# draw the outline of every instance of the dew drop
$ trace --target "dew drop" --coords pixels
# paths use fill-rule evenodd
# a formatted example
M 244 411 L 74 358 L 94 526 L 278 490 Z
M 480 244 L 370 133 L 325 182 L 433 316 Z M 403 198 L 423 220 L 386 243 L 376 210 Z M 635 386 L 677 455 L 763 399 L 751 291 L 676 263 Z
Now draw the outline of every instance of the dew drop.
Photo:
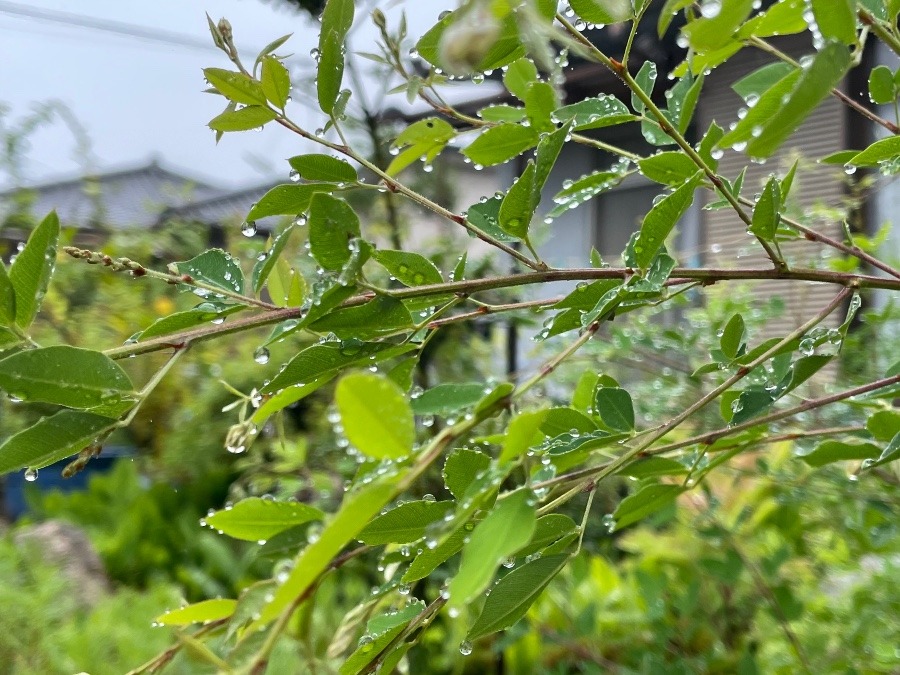
M 38 476 L 38 470 L 33 468 L 29 468 L 24 472 L 24 476 L 25 480 L 29 482 L 33 482 L 37 480 Z
M 466 640 L 460 644 L 459 649 L 460 655 L 467 656 L 471 654 L 473 650 L 473 646 L 471 641 Z
M 270 353 L 268 349 L 264 347 L 259 347 L 254 353 L 253 357 L 255 362 L 259 364 L 264 364 L 268 363 L 270 357 Z

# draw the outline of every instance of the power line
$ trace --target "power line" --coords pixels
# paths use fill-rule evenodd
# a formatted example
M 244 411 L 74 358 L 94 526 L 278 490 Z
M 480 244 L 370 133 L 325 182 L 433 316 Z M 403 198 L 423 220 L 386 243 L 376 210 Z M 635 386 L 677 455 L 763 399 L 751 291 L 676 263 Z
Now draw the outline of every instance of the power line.
M 191 49 L 208 51 L 219 51 L 211 42 L 180 33 L 122 22 L 67 12 L 33 7 L 18 3 L 0 0 L 0 13 L 26 18 L 47 23 L 52 23 L 98 31 Z

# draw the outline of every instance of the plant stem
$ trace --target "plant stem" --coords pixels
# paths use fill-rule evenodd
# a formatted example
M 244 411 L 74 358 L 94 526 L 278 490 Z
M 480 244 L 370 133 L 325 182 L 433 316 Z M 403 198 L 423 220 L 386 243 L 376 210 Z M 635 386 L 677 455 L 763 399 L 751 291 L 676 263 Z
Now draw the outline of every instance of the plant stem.
M 635 275 L 633 268 L 573 268 L 571 269 L 538 271 L 392 290 L 390 294 L 400 300 L 437 295 L 458 294 L 465 295 L 485 291 L 555 281 L 572 281 L 610 279 L 627 279 Z M 854 288 L 874 288 L 900 291 L 900 281 L 881 277 L 802 268 L 782 271 L 770 268 L 741 270 L 710 268 L 676 268 L 667 282 L 669 286 L 696 281 L 708 284 L 720 281 L 788 279 L 829 283 Z M 103 352 L 111 358 L 116 359 L 173 348 L 188 342 L 197 343 L 221 336 L 256 328 L 304 316 L 301 307 L 286 307 L 246 316 L 218 325 L 204 326 L 109 349 Z M 358 306 L 372 299 L 375 294 L 367 293 L 347 299 L 340 307 Z
M 389 189 L 402 194 L 421 206 L 461 226 L 472 235 L 503 251 L 525 265 L 533 269 L 546 269 L 546 265 L 530 259 L 518 251 L 471 224 L 464 216 L 454 213 L 401 183 L 347 145 L 339 145 L 318 137 L 307 132 L 283 115 L 279 115 L 276 121 L 293 132 L 351 158 L 383 180 Z
M 809 240 L 816 241 L 841 251 L 846 254 L 855 257 L 871 266 L 881 270 L 894 277 L 900 279 L 900 271 L 859 248 L 854 244 L 849 245 L 803 225 L 795 219 L 783 215 L 779 218 L 791 227 L 801 232 Z M 741 196 L 740 201 L 745 204 L 752 205 L 751 201 Z
M 84 260 L 90 264 L 102 264 L 115 272 L 128 271 L 136 278 L 147 277 L 164 281 L 170 284 L 183 284 L 207 291 L 211 294 L 227 297 L 237 301 L 242 304 L 256 306 L 265 309 L 276 309 L 277 306 L 240 293 L 198 280 L 187 274 L 181 274 L 165 273 L 150 269 L 135 261 L 125 258 L 113 258 L 101 252 L 92 251 L 71 246 L 63 247 L 64 252 L 76 259 Z
M 867 10 L 860 8 L 858 11 L 858 16 L 863 24 L 869 27 L 873 33 L 887 45 L 895 54 L 900 55 L 900 41 L 889 28 Z M 898 128 L 894 133 L 900 132 Z
M 652 114 L 663 131 L 671 137 L 713 184 L 717 190 L 729 203 L 748 228 L 752 225 L 752 220 L 735 196 L 725 186 L 722 180 L 678 130 L 672 124 L 646 92 L 644 92 L 628 71 L 627 63 L 621 63 L 607 56 L 577 30 L 565 17 L 558 13 L 556 17 L 570 35 L 586 48 L 593 57 L 617 75 Z M 758 241 L 776 268 L 782 270 L 786 269 L 786 264 L 765 240 L 757 236 Z

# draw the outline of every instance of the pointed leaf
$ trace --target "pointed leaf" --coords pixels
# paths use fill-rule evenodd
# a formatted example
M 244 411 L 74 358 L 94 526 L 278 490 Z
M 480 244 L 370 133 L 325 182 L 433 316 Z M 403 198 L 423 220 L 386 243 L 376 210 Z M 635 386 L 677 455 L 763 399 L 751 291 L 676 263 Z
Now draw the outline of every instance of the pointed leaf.
M 312 521 L 323 519 L 324 513 L 311 505 L 295 502 L 277 501 L 255 497 L 251 497 L 238 502 L 232 507 L 217 511 L 205 518 L 206 524 L 233 538 L 248 541 L 266 540 L 279 533 L 296 526 Z
M 616 387 L 602 387 L 597 390 L 595 398 L 595 409 L 605 424 L 612 429 L 618 431 L 630 431 L 634 429 L 635 422 L 633 404 L 630 394 L 624 389 Z
M 237 600 L 231 599 L 211 599 L 192 604 L 178 609 L 169 611 L 157 617 L 156 622 L 165 625 L 183 626 L 195 623 L 205 623 L 231 617 L 237 605 Z
M 268 100 L 278 108 L 283 110 L 288 101 L 291 87 L 290 75 L 287 69 L 280 60 L 272 56 L 265 56 L 262 61 L 261 74 L 261 87 Z
M 812 8 L 816 25 L 824 38 L 838 40 L 848 45 L 853 45 L 857 42 L 855 1 L 849 0 L 812 0 Z
M 0 325 L 5 326 L 11 326 L 15 323 L 16 313 L 16 302 L 15 289 L 9 278 L 5 265 L 0 260 Z
M 37 423 L 10 437 L 0 445 L 0 474 L 28 467 L 41 468 L 77 453 L 94 442 L 98 438 L 117 426 L 118 420 L 86 412 L 70 410 L 63 410 L 51 416 L 41 418 Z
M 207 68 L 202 71 L 209 83 L 225 97 L 234 102 L 240 104 L 266 106 L 268 102 L 260 84 L 245 74 L 216 68 Z
M 359 180 L 356 169 L 344 160 L 324 154 L 307 154 L 293 157 L 288 160 L 290 166 L 298 172 L 303 179 L 311 181 L 319 181 L 339 183 L 353 183 Z
M 623 500 L 613 514 L 616 530 L 622 529 L 670 505 L 686 489 L 678 485 L 648 485 Z
M 484 166 L 490 166 L 505 162 L 517 156 L 526 150 L 536 145 L 539 139 L 535 129 L 517 124 L 504 123 L 496 126 L 487 128 L 480 136 L 462 151 L 465 156 L 475 163 Z
M 451 608 L 462 608 L 486 589 L 501 563 L 527 544 L 533 535 L 536 520 L 534 507 L 530 504 L 534 497 L 528 489 L 523 489 L 509 495 L 501 501 L 473 531 L 469 542 L 464 549 L 459 571 L 449 584 L 449 604 Z
M 392 543 L 402 544 L 415 541 L 425 536 L 428 525 L 442 519 L 454 506 L 454 501 L 430 501 L 418 500 L 404 503 L 371 521 L 359 534 L 357 538 L 367 545 L 374 546 Z
M 634 243 L 634 252 L 636 265 L 644 271 L 648 268 L 679 220 L 691 205 L 696 187 L 699 182 L 700 175 L 696 174 L 693 178 L 688 181 L 654 205 L 644 218 L 639 234 Z
M 540 443 L 544 436 L 539 430 L 547 415 L 547 410 L 538 410 L 540 411 L 524 412 L 519 414 L 511 420 L 508 426 L 501 452 L 497 461 L 502 464 L 518 459 L 522 455 L 531 447 Z
M 310 206 L 309 221 L 309 241 L 312 255 L 325 270 L 340 271 L 351 256 L 349 245 L 351 239 L 360 236 L 359 219 L 352 207 L 345 201 L 323 193 L 318 193 L 313 196 Z
M 312 198 L 316 193 L 334 191 L 335 185 L 327 183 L 314 183 L 298 185 L 279 185 L 268 191 L 256 204 L 252 206 L 247 216 L 248 221 L 275 215 L 296 215 L 304 213 L 309 209 Z
M 460 384 L 449 383 L 439 385 L 427 390 L 412 400 L 412 408 L 415 414 L 422 415 L 450 415 L 471 407 L 478 403 L 484 395 L 484 385 L 477 383 L 468 383 Z
M 514 570 L 501 579 L 492 589 L 479 616 L 467 634 L 467 639 L 475 639 L 508 628 L 521 619 L 551 581 L 565 566 L 570 559 L 570 555 L 551 555 L 529 562 Z
M 310 323 L 309 329 L 322 333 L 333 333 L 338 337 L 344 339 L 356 338 L 364 340 L 395 333 L 413 326 L 412 318 L 408 310 L 400 300 L 387 296 L 378 296 L 363 305 L 337 309 Z
M 870 166 L 876 166 L 883 161 L 891 160 L 900 155 L 900 136 L 891 136 L 877 141 L 861 152 L 855 154 L 845 162 L 851 166 L 863 167 Z
M 221 249 L 210 249 L 187 261 L 178 262 L 173 264 L 178 274 L 188 274 L 195 280 L 232 292 L 243 293 L 244 280 L 242 271 L 237 259 Z M 210 296 L 210 291 L 188 287 L 184 290 L 189 290 L 204 298 Z
M 640 119 L 631 113 L 625 104 L 614 96 L 602 94 L 596 97 L 584 99 L 576 103 L 564 106 L 553 112 L 552 119 L 559 123 L 571 121 L 575 131 L 601 128 L 633 121 Z
M 9 280 L 15 290 L 16 298 L 15 304 L 16 324 L 24 329 L 30 326 L 39 309 L 55 266 L 57 245 L 59 234 L 59 221 L 55 212 L 51 212 L 32 232 L 24 249 L 18 253 L 9 270 Z
M 697 165 L 681 151 L 670 151 L 658 153 L 638 161 L 641 173 L 649 179 L 662 184 L 675 186 L 684 184 L 697 170 Z
M 257 129 L 276 118 L 276 113 L 263 106 L 252 105 L 236 110 L 227 110 L 211 120 L 208 125 L 211 129 L 221 132 L 233 132 Z
M 134 394 L 132 383 L 124 370 L 110 358 L 99 352 L 63 345 L 18 352 L 0 361 L 0 387 L 9 394 L 28 401 L 50 403 L 77 408 L 89 408 L 117 402 Z
M 316 81 L 318 101 L 323 112 L 330 114 L 333 110 L 340 91 L 344 68 L 344 40 L 353 22 L 354 14 L 354 0 L 328 0 L 323 11 L 318 47 L 319 57 Z
M 438 284 L 443 283 L 443 277 L 435 265 L 428 259 L 418 253 L 393 250 L 381 250 L 374 253 L 373 258 L 381 265 L 394 277 L 406 286 L 414 286 Z

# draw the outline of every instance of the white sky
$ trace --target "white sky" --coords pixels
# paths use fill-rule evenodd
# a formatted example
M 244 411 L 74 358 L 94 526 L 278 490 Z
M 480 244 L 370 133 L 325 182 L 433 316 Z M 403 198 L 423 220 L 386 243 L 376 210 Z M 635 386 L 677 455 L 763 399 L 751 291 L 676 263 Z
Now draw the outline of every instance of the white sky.
M 230 67 L 225 55 L 215 50 L 204 51 L 11 15 L 1 10 L 14 6 L 60 11 L 171 32 L 211 43 L 204 12 L 231 20 L 237 46 L 245 48 L 244 61 L 252 63 L 258 49 L 279 36 L 292 31 L 295 35 L 278 53 L 292 52 L 301 66 L 311 73 L 314 63 L 308 52 L 316 43 L 316 24 L 308 17 L 260 0 L 156 0 L 147 3 L 124 0 L 22 0 L 0 3 L 0 101 L 13 107 L 12 120 L 20 119 L 35 102 L 56 98 L 67 104 L 88 132 L 100 169 L 139 165 L 155 156 L 168 167 L 227 186 L 247 185 L 287 173 L 285 158 L 305 151 L 300 139 L 274 124 L 261 131 L 226 134 L 217 147 L 206 123 L 224 107 L 222 98 L 203 93 L 202 67 Z M 26 167 L 28 179 L 41 181 L 79 172 L 79 165 L 71 158 L 75 143 L 64 125 L 57 123 L 34 136 Z M 420 34 L 435 22 L 440 11 L 456 3 L 419 0 L 412 2 L 379 0 L 394 27 L 400 10 L 406 11 L 412 35 Z M 313 89 L 309 83 L 296 87 L 287 112 L 313 130 L 322 122 L 312 107 Z M 368 16 L 373 2 L 357 2 L 357 18 L 364 14 L 364 24 L 352 34 L 353 51 L 373 51 L 377 33 Z M 383 84 L 369 79 L 368 95 L 378 95 Z

